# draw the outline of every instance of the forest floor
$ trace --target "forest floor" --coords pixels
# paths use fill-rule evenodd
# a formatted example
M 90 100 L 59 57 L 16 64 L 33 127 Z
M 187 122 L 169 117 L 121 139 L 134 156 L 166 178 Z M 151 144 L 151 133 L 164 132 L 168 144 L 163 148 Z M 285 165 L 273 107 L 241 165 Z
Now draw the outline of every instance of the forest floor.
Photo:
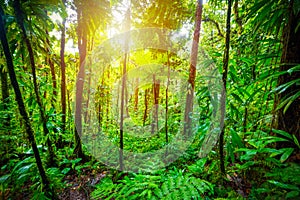
M 84 170 L 84 168 L 82 172 L 79 176 L 77 173 L 73 173 L 64 177 L 63 182 L 65 182 L 66 187 L 61 189 L 61 191 L 58 191 L 58 195 L 59 199 L 64 200 L 87 200 L 91 199 L 89 194 L 95 189 L 95 185 L 99 183 L 101 179 L 105 177 L 108 172 L 104 171 L 101 172 L 93 170 Z M 32 199 L 32 190 L 29 188 L 34 184 L 29 181 L 18 189 L 7 188 L 4 193 L 0 193 L 0 199 L 7 200 L 5 199 L 20 200 L 28 200 Z
M 67 183 L 67 187 L 63 189 L 63 191 L 59 194 L 59 198 L 65 200 L 86 200 L 90 199 L 90 194 L 93 190 L 95 187 L 95 185 L 99 183 L 101 179 L 105 177 L 108 172 L 107 171 L 99 172 L 91 171 L 87 171 L 83 174 L 78 176 L 77 174 L 67 175 L 63 180 Z
M 83 170 L 81 174 L 74 173 L 65 176 L 63 180 L 67 186 L 57 193 L 60 200 L 87 200 L 91 199 L 90 195 L 102 178 L 106 177 L 106 175 L 110 172 L 106 171 L 101 171 L 103 172 L 92 170 Z M 227 188 L 231 188 L 242 197 L 245 198 L 248 196 L 251 191 L 251 184 L 240 177 L 235 173 L 232 175 L 227 175 L 228 180 L 225 184 Z M 0 193 L 0 197 L 2 197 L 2 199 L 29 200 L 32 198 L 32 191 L 29 189 L 32 183 L 28 183 L 21 187 L 19 191 L 14 191 L 14 194 L 10 193 L 9 189 L 3 194 Z

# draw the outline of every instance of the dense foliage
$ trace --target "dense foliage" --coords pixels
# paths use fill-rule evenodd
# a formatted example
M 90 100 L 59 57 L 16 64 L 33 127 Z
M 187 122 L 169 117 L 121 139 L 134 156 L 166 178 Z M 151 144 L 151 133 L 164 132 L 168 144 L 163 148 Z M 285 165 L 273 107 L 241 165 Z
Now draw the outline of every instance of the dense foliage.
M 242 199 L 296 199 L 300 197 L 300 0 L 210 0 L 206 2 L 187 0 L 148 0 L 132 1 L 84 0 L 53 0 L 49 1 L 31 0 L 0 0 L 0 83 L 1 87 L 0 122 L 0 167 L 0 195 L 2 199 Z

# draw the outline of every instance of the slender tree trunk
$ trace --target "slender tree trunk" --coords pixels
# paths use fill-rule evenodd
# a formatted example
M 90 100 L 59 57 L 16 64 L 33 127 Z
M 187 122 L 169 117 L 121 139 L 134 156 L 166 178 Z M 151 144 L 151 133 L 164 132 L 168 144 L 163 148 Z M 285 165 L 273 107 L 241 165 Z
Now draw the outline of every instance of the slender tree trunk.
M 100 127 L 102 127 L 102 117 L 103 119 L 102 115 L 103 117 L 102 106 L 102 97 L 103 99 L 102 93 L 102 89 L 101 89 L 103 85 L 104 81 L 104 78 L 102 78 L 102 79 L 101 83 L 102 82 L 100 86 L 98 86 L 97 92 L 99 93 L 97 101 L 97 106 L 98 122 Z
M 129 117 L 129 111 L 128 102 L 129 96 L 128 89 L 129 88 L 125 87 L 125 99 L 124 104 L 125 102 L 124 106 L 125 110 L 125 118 Z M 129 54 L 126 56 L 129 57 Z
M 196 13 L 195 26 L 193 41 L 191 52 L 190 60 L 189 79 L 188 78 L 189 87 L 187 93 L 185 109 L 184 122 L 184 136 L 188 138 L 191 134 L 191 121 L 190 114 L 192 113 L 193 107 L 193 103 L 195 84 L 196 73 L 196 69 L 198 54 L 198 46 L 199 42 L 201 25 L 202 15 L 202 9 L 203 7 L 202 0 L 198 0 L 197 3 Z
M 66 87 L 67 100 L 67 104 L 68 112 L 67 116 L 68 116 L 67 118 L 69 119 L 73 117 L 72 114 L 71 105 L 70 92 Z M 71 123 L 67 123 L 68 127 L 66 127 L 66 131 L 67 129 L 70 133 L 72 130 L 70 130 L 74 128 L 72 126 L 71 128 Z
M 145 126 L 147 118 L 148 112 L 148 97 L 149 89 L 146 89 L 145 91 L 144 100 L 144 104 L 145 108 L 143 118 L 143 126 Z
M 111 92 L 108 92 L 106 96 L 106 120 L 107 124 L 109 123 L 110 115 L 110 108 L 109 110 L 110 106 L 111 98 L 109 93 Z M 108 66 L 107 75 L 108 81 L 110 78 L 111 68 L 112 67 Z M 110 91 L 110 90 L 111 89 L 107 90 Z
M 124 58 L 123 68 L 122 79 L 121 96 L 121 104 L 120 121 L 120 147 L 119 154 L 120 170 L 122 171 L 124 169 L 123 158 L 123 150 L 124 146 L 123 135 L 123 126 L 124 114 L 125 96 L 126 78 L 126 74 L 127 68 L 126 70 L 127 60 L 127 53 L 125 53 Z
M 23 99 L 16 76 L 14 69 L 13 60 L 9 47 L 7 39 L 6 34 L 5 26 L 3 21 L 4 17 L 4 13 L 2 9 L 2 7 L 0 7 L 0 35 L 1 41 L 6 59 L 7 66 L 9 75 L 10 76 L 10 80 L 14 90 L 20 114 L 22 117 L 24 121 L 24 125 L 26 130 L 27 136 L 33 150 L 37 166 L 44 186 L 43 189 L 46 193 L 52 199 L 58 199 L 55 192 L 54 192 L 50 186 L 50 184 L 45 172 L 38 149 L 36 143 L 33 130 L 30 123 L 30 120 L 26 111 L 25 105 L 24 104 Z
M 229 55 L 230 35 L 230 23 L 231 11 L 231 7 L 232 3 L 231 0 L 228 0 L 227 20 L 226 21 L 226 36 L 225 43 L 226 43 L 224 52 L 223 65 L 222 79 L 224 86 L 222 90 L 221 97 L 221 118 L 220 125 L 222 128 L 220 135 L 219 145 L 220 165 L 221 172 L 223 175 L 227 172 L 225 171 L 224 156 L 224 141 L 225 129 L 225 125 L 224 121 L 226 112 L 226 91 L 227 81 L 228 69 Z
M 65 42 L 66 24 L 66 18 L 64 18 L 62 22 L 61 31 L 60 55 L 61 73 L 61 100 L 62 118 L 62 124 L 61 126 L 62 130 L 62 134 L 65 134 L 66 130 L 66 71 L 65 54 Z M 66 2 L 67 1 L 63 0 L 63 6 L 65 6 Z M 62 143 L 62 139 L 60 136 L 59 141 L 59 143 Z M 62 147 L 62 145 L 60 144 L 58 145 Z
M 48 138 L 47 139 L 46 141 L 48 149 L 49 157 L 49 165 L 54 167 L 55 163 L 55 154 L 50 140 L 48 136 L 50 133 L 47 127 L 47 120 L 41 98 L 40 97 L 38 85 L 37 80 L 36 72 L 34 55 L 32 47 L 26 32 L 24 24 L 24 14 L 21 8 L 21 5 L 19 0 L 14 0 L 13 5 L 15 12 L 18 24 L 21 29 L 21 32 L 25 41 L 29 55 L 30 62 L 32 73 L 33 82 L 36 99 L 39 109 L 43 127 L 44 132 L 44 136 Z
M 294 10 L 295 4 L 294 0 L 290 0 L 289 3 L 289 11 L 290 15 L 282 37 L 283 37 L 283 49 L 281 59 L 281 64 L 280 71 L 286 71 L 300 64 L 300 29 L 299 27 L 300 15 L 299 11 L 295 16 Z M 290 105 L 285 112 L 285 106 L 277 111 L 277 125 L 275 128 L 282 130 L 295 135 L 299 142 L 300 140 L 300 100 L 299 95 Z M 278 94 L 278 101 L 276 105 L 277 106 L 286 98 L 296 94 L 296 93 L 300 91 L 300 85 L 294 84 L 283 92 Z M 300 79 L 300 71 L 294 71 L 291 73 L 287 73 L 279 77 L 278 82 L 279 86 L 295 80 Z M 281 143 L 283 144 L 278 144 L 279 147 L 286 147 L 290 144 Z
M 157 132 L 158 130 L 158 114 L 159 98 L 160 84 L 160 80 L 156 79 L 156 77 L 157 76 L 153 75 L 153 91 L 154 107 L 152 123 L 151 129 L 151 133 L 154 134 L 156 130 Z
M 168 109 L 169 99 L 168 94 L 170 82 L 170 56 L 168 52 L 167 53 L 167 71 L 168 69 L 167 77 L 166 94 L 166 98 L 165 102 L 166 106 L 165 111 L 166 112 L 165 119 L 165 133 L 166 143 L 170 142 L 169 141 L 168 134 Z
M 134 95 L 134 111 L 137 112 L 138 111 L 138 107 L 139 93 L 139 78 L 136 78 L 136 85 Z

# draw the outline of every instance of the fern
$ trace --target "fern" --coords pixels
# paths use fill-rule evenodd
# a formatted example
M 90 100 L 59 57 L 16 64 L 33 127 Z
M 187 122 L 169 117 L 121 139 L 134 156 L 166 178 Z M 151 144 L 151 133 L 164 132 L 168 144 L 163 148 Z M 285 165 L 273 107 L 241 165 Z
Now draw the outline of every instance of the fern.
M 97 185 L 97 189 L 91 194 L 92 198 L 97 199 L 164 199 L 202 199 L 208 195 L 212 195 L 214 191 L 213 185 L 205 180 L 198 179 L 194 177 L 189 174 L 184 174 L 176 172 L 175 174 L 168 174 L 167 176 L 161 175 L 162 176 L 148 175 L 138 175 L 134 174 L 134 177 L 130 178 L 127 176 L 122 180 L 115 183 L 109 177 L 102 179 L 101 183 Z
M 163 196 L 160 196 L 161 199 L 174 199 L 174 197 L 176 197 L 175 199 L 203 199 L 206 194 L 213 194 L 213 185 L 210 183 L 206 181 L 193 177 L 188 174 L 187 175 L 179 176 L 174 179 L 172 178 L 167 179 L 162 185 Z M 176 183 L 178 184 L 173 184 Z

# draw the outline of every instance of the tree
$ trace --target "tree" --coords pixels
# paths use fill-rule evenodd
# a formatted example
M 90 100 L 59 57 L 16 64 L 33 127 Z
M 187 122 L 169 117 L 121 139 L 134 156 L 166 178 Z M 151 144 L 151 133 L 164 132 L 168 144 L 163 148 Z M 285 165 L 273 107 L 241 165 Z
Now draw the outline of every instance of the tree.
M 156 77 L 156 74 L 153 74 L 153 88 L 152 86 L 153 94 L 153 105 L 154 103 L 153 117 L 151 127 L 151 133 L 154 134 L 154 133 L 159 131 L 158 128 L 158 110 L 159 102 L 160 84 L 160 79 Z
M 82 111 L 83 95 L 82 97 L 84 83 L 85 71 L 84 62 L 86 58 L 88 48 L 88 37 L 93 35 L 100 25 L 104 25 L 109 13 L 109 1 L 101 1 L 91 0 L 87 1 L 79 0 L 75 0 L 74 3 L 76 9 L 77 15 L 77 40 L 80 60 L 79 63 L 79 70 L 76 85 L 76 99 L 75 122 L 75 129 L 74 133 L 75 139 L 75 144 L 74 153 L 80 158 L 86 159 L 82 150 L 82 146 L 80 138 L 82 131 Z
M 280 55 L 280 67 L 277 68 L 280 74 L 277 80 L 277 88 L 274 89 L 275 93 L 275 98 L 274 111 L 275 109 L 274 122 L 271 128 L 282 130 L 294 135 L 300 140 L 300 128 L 299 126 L 300 122 L 299 115 L 300 117 L 299 108 L 300 104 L 299 97 L 299 70 L 296 66 L 300 64 L 300 57 L 299 55 L 300 49 L 299 45 L 300 41 L 299 37 L 300 33 L 298 26 L 300 17 L 299 6 L 294 0 L 288 1 L 272 1 L 262 0 L 253 5 L 253 6 L 250 10 L 249 17 L 254 17 L 253 21 L 256 26 L 256 33 L 262 30 L 258 29 L 259 28 L 264 29 L 265 32 L 275 34 L 281 36 L 281 51 L 279 51 Z M 266 16 L 270 14 L 267 20 Z M 274 9 L 279 8 L 281 9 Z
M 294 134 L 300 142 L 300 86 L 300 72 L 299 68 L 300 60 L 300 30 L 299 26 L 300 20 L 299 2 L 298 4 L 293 0 L 289 1 L 285 1 L 288 5 L 288 9 L 287 22 L 284 27 L 282 37 L 282 47 L 281 62 L 280 71 L 285 73 L 278 77 L 278 100 L 276 105 L 278 109 L 277 114 L 277 124 L 274 124 L 276 129 L 282 130 L 289 133 Z M 298 68 L 294 68 L 298 65 Z
M 49 197 L 53 199 L 57 199 L 57 197 L 55 193 L 51 187 L 50 188 L 50 183 L 46 175 L 46 173 L 42 164 L 41 158 L 37 147 L 34 135 L 34 132 L 30 124 L 30 120 L 29 118 L 24 104 L 22 95 L 19 86 L 14 69 L 13 58 L 10 52 L 10 50 L 6 35 L 6 32 L 4 22 L 4 13 L 2 7 L 0 7 L 0 33 L 1 41 L 6 59 L 8 71 L 11 83 L 13 87 L 18 105 L 19 111 L 24 121 L 24 124 L 27 135 L 28 141 L 30 142 L 32 150 L 33 150 L 37 166 L 44 186 L 44 190 Z
M 61 32 L 60 55 L 61 73 L 61 100 L 62 118 L 62 134 L 64 134 L 66 129 L 66 72 L 65 53 L 65 44 L 66 26 L 66 16 L 63 16 L 63 20 L 61 26 Z M 66 0 L 63 0 L 62 3 L 63 7 L 67 6 L 66 5 Z M 66 14 L 64 11 L 62 15 L 64 15 Z
M 225 129 L 225 125 L 224 121 L 226 113 L 226 89 L 227 83 L 228 69 L 230 40 L 230 32 L 231 8 L 231 4 L 232 4 L 231 0 L 228 0 L 227 16 L 226 25 L 226 31 L 225 46 L 223 63 L 222 80 L 224 85 L 222 89 L 221 98 L 221 103 L 220 101 L 221 107 L 221 120 L 220 124 L 222 128 L 220 135 L 219 144 L 220 164 L 221 173 L 224 175 L 225 173 L 224 154 L 224 139 Z
M 188 83 L 189 83 L 188 87 L 189 87 L 187 92 L 185 108 L 184 121 L 184 133 L 185 137 L 187 137 L 191 135 L 191 120 L 190 115 L 193 109 L 193 102 L 195 86 L 196 70 L 197 61 L 198 55 L 198 48 L 200 33 L 202 17 L 202 11 L 203 5 L 202 0 L 198 0 L 197 3 L 195 21 L 195 25 L 193 41 L 190 58 L 190 65 Z
M 44 136 L 48 138 L 46 139 L 49 155 L 49 164 L 51 165 L 55 165 L 55 155 L 49 135 L 50 134 L 49 130 L 47 126 L 47 118 L 45 112 L 45 107 L 43 106 L 42 99 L 41 99 L 38 85 L 36 71 L 35 60 L 32 46 L 31 44 L 25 28 L 24 21 L 26 16 L 22 9 L 20 2 L 20 0 L 14 0 L 13 3 L 13 7 L 14 9 L 17 22 L 21 30 L 21 34 L 22 34 L 29 54 L 29 58 L 32 74 L 33 79 L 34 91 L 40 114 L 44 132 Z
M 127 31 L 125 39 L 124 52 L 124 56 L 122 72 L 122 77 L 121 94 L 121 98 L 120 125 L 120 135 L 119 158 L 120 168 L 121 172 L 124 168 L 123 157 L 124 142 L 123 129 L 124 117 L 125 97 L 127 70 L 127 62 L 129 58 L 129 42 L 130 36 L 129 29 L 130 31 L 130 26 L 131 12 L 129 7 L 128 9 L 125 16 L 124 25 L 125 31 Z

